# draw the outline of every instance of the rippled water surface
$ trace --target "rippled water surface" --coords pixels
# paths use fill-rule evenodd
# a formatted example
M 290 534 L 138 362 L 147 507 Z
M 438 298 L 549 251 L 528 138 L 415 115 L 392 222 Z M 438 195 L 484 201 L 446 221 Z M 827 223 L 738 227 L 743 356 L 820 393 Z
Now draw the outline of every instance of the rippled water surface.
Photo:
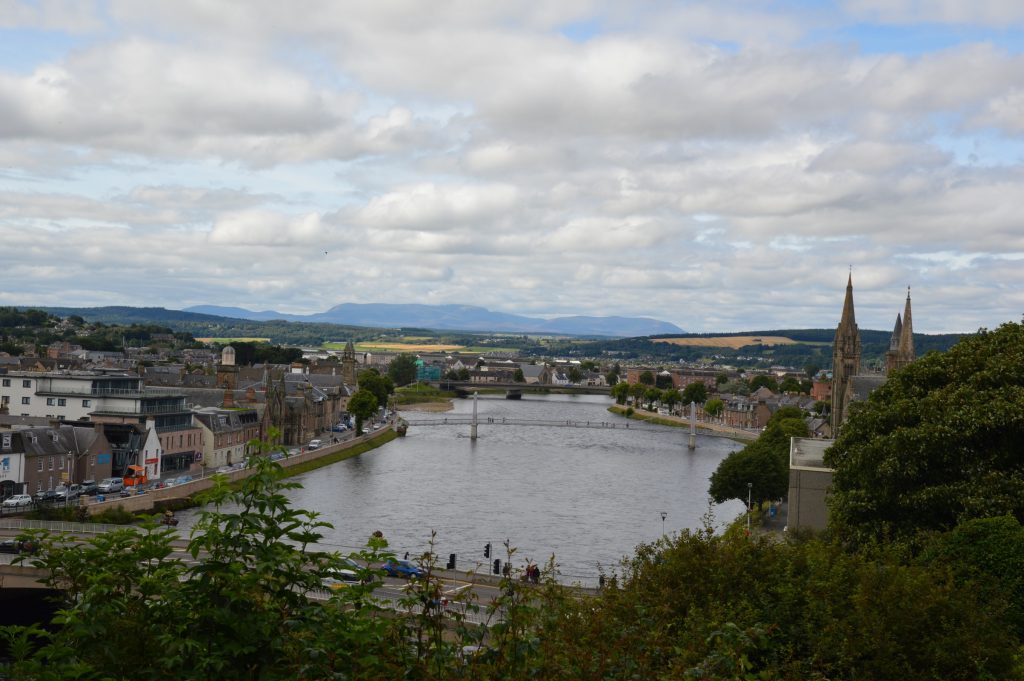
M 469 426 L 411 427 L 407 436 L 365 454 L 295 478 L 304 487 L 289 493 L 296 506 L 318 511 L 335 526 L 325 532 L 324 547 L 358 549 L 374 530 L 381 530 L 397 553 L 425 551 L 432 530 L 437 532 L 435 551 L 446 559 L 449 553 L 458 553 L 458 568 L 466 569 L 483 560 L 483 545 L 490 541 L 503 559 L 506 538 L 517 548 L 516 564 L 527 558 L 544 562 L 553 552 L 565 578 L 593 582 L 601 565 L 612 568 L 639 543 L 652 541 L 662 534 L 661 510 L 666 512 L 665 532 L 700 527 L 708 509 L 707 480 L 723 457 L 741 446 L 731 440 L 698 436 L 698 448 L 691 452 L 686 448 L 686 429 L 660 428 L 650 431 L 489 425 L 486 418 L 626 422 L 606 411 L 611 399 L 601 396 L 550 395 L 510 401 L 498 396 L 479 397 L 479 439 L 469 439 Z M 439 415 L 411 412 L 405 414 L 410 420 L 471 414 L 473 400 L 456 400 L 454 410 Z M 736 501 L 712 509 L 719 524 L 734 518 L 743 506 Z M 183 528 L 189 525 L 195 512 L 184 512 Z

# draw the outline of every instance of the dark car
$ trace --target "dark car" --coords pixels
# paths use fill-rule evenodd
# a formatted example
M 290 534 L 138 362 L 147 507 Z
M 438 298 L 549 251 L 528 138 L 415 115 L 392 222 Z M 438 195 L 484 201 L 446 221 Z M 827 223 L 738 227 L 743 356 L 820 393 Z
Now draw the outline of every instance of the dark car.
M 86 480 L 81 483 L 81 495 L 95 496 L 98 492 L 98 484 L 96 480 L 89 479 L 91 480 Z
M 15 539 L 5 539 L 0 542 L 0 553 L 18 554 L 19 553 L 32 554 L 36 553 L 36 545 L 30 541 L 23 541 Z
M 424 570 L 415 564 L 407 560 L 397 559 L 388 559 L 381 567 L 389 577 L 398 577 L 410 579 L 422 578 L 426 574 Z
M 57 492 L 51 489 L 52 490 L 39 491 L 32 497 L 37 504 L 49 504 L 55 502 L 58 498 Z

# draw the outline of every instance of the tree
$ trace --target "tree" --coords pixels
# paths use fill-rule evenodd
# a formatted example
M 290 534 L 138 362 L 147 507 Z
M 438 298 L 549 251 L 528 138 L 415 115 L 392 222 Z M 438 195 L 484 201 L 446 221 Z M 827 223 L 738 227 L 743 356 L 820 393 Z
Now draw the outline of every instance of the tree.
M 619 375 L 614 372 L 610 372 L 605 374 L 605 378 L 606 382 L 609 386 L 613 386 L 619 383 Z
M 654 411 L 654 403 L 660 400 L 663 392 L 655 387 L 646 388 L 643 396 L 648 410 Z
M 724 403 L 721 399 L 713 398 L 706 401 L 703 406 L 705 414 L 711 417 L 717 417 L 721 415 L 724 410 Z
M 820 416 L 826 416 L 830 412 L 831 406 L 829 402 L 822 400 L 817 400 L 814 405 L 814 411 Z
M 745 502 L 747 498 L 747 483 L 752 483 L 751 493 L 753 499 L 759 503 L 772 499 L 782 498 L 788 495 L 790 441 L 792 437 L 807 437 L 808 431 L 801 410 L 794 407 L 783 407 L 776 411 L 769 419 L 762 434 L 753 442 L 726 457 L 712 475 L 709 493 L 713 500 L 720 503 L 728 499 L 738 499 Z
M 375 396 L 379 407 L 385 407 L 388 402 L 388 396 L 394 391 L 394 387 L 390 377 L 381 376 L 375 369 L 368 369 L 360 372 L 357 378 L 358 387 L 369 391 Z
M 804 372 L 808 379 L 812 379 L 820 372 L 820 367 L 816 364 L 813 363 L 809 363 L 804 366 Z
M 771 392 L 775 393 L 779 391 L 779 385 L 774 377 L 767 375 L 757 375 L 749 381 L 749 388 L 751 392 L 758 390 L 761 387 L 767 387 Z
M 617 404 L 624 405 L 630 394 L 630 384 L 623 382 L 621 383 L 617 383 L 613 385 L 610 391 L 611 396 L 616 400 Z
M 681 398 L 679 391 L 673 388 L 663 390 L 659 401 L 671 411 L 675 405 L 679 403 Z
M 633 399 L 633 404 L 637 406 L 639 405 L 639 400 L 645 395 L 647 388 L 644 384 L 640 383 L 629 385 L 629 394 Z
M 665 373 L 657 373 L 655 380 L 655 387 L 662 390 L 674 387 L 673 380 L 671 374 Z
M 417 360 L 416 356 L 410 353 L 400 353 L 391 362 L 388 368 L 388 376 L 396 386 L 404 386 L 415 382 L 417 374 Z
M 741 378 L 738 378 L 719 385 L 719 392 L 727 394 L 746 395 L 750 393 L 750 387 L 746 381 Z
M 574 365 L 570 366 L 567 372 L 567 376 L 570 382 L 574 384 L 579 384 L 583 377 L 583 375 L 579 367 Z
M 372 392 L 364 388 L 360 388 L 349 400 L 347 406 L 347 410 L 356 417 L 356 434 L 362 434 L 362 426 L 364 421 L 374 415 L 379 408 L 377 396 Z
M 945 354 L 931 353 L 897 371 L 865 401 L 853 405 L 833 447 L 826 454 L 825 463 L 834 469 L 830 514 L 831 522 L 844 537 L 856 541 L 883 537 L 911 539 L 922 530 L 945 530 L 969 519 L 1009 515 L 1024 519 L 1024 482 L 1020 453 L 1024 435 L 1024 325 L 1008 322 L 995 331 L 984 331 L 962 340 Z
M 802 392 L 802 386 L 800 381 L 793 377 L 787 376 L 779 385 L 779 391 L 790 393 L 798 393 Z
M 694 402 L 702 404 L 707 400 L 708 394 L 706 385 L 703 382 L 700 381 L 688 384 L 682 393 L 682 400 L 684 404 L 688 404 Z
M 518 383 L 525 383 L 525 376 L 521 368 L 517 368 L 514 373 L 514 377 L 513 380 Z
M 718 372 L 715 377 L 716 385 L 721 386 L 729 381 L 729 375 L 724 372 Z
M 639 383 L 647 386 L 651 386 L 655 385 L 655 378 L 654 373 L 648 370 L 641 373 L 638 378 Z

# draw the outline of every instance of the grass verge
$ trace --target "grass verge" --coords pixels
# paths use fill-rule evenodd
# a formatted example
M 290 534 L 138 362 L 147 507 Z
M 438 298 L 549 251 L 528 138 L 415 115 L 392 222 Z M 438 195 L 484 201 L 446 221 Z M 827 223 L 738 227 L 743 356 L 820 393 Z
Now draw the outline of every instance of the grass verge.
M 381 446 L 398 437 L 397 433 L 389 428 L 380 434 L 358 445 L 332 453 L 317 459 L 285 468 L 285 476 L 289 477 L 312 471 L 331 464 L 353 457 Z

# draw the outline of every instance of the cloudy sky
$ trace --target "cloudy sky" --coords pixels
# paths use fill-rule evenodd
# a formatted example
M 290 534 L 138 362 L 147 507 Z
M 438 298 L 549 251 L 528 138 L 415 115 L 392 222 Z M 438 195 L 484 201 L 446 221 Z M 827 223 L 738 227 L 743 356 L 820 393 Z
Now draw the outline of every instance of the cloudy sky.
M 861 328 L 890 328 L 911 284 L 918 332 L 968 331 L 1022 318 L 1024 295 L 1024 4 L 1018 0 L 677 1 L 521 0 L 246 1 L 184 0 L 0 0 L 0 305 L 120 305 L 180 307 L 207 303 L 308 314 L 342 302 L 458 303 L 535 316 L 575 314 L 650 316 L 696 331 L 834 326 L 851 266 Z

